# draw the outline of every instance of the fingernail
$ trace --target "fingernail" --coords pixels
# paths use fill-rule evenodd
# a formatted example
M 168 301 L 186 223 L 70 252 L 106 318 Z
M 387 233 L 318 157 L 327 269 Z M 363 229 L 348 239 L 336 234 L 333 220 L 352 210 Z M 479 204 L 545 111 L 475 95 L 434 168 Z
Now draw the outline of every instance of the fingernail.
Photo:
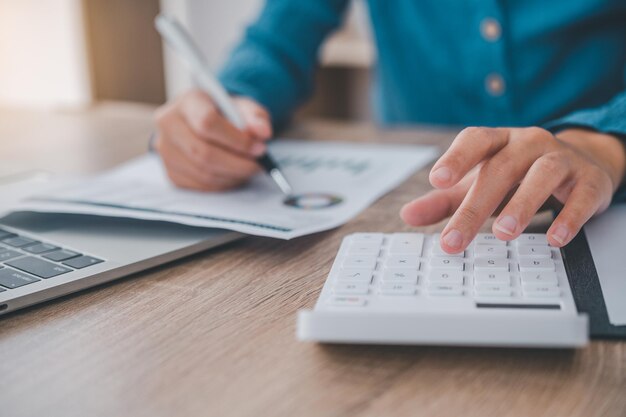
M 517 222 L 515 218 L 509 215 L 501 217 L 494 225 L 494 228 L 504 233 L 509 235 L 513 235 L 517 226 Z
M 449 181 L 452 177 L 452 173 L 451 173 L 450 169 L 449 169 L 445 167 L 441 167 L 436 170 L 432 173 L 432 178 L 436 179 L 436 180 L 441 182 L 445 182 Z
M 455 249 L 461 247 L 463 242 L 463 236 L 460 231 L 454 229 L 450 231 L 443 237 L 443 239 L 444 243 L 451 248 Z
M 259 156 L 263 155 L 266 151 L 266 145 L 260 142 L 256 142 L 252 145 L 251 152 L 254 156 Z
M 565 226 L 561 225 L 560 225 L 555 228 L 555 229 L 552 234 L 552 238 L 562 245 L 566 242 L 569 236 L 569 231 Z

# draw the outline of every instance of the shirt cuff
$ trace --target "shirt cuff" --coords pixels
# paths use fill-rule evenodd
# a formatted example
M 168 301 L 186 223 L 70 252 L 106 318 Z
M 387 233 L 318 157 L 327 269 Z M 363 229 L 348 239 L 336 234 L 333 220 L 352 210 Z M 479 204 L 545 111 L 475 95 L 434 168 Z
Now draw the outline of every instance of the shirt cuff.
M 597 108 L 580 110 L 553 121 L 547 123 L 544 127 L 548 130 L 554 133 L 571 128 L 584 128 L 603 133 L 615 135 L 626 141 L 626 91 L 619 94 L 615 97 L 607 104 Z

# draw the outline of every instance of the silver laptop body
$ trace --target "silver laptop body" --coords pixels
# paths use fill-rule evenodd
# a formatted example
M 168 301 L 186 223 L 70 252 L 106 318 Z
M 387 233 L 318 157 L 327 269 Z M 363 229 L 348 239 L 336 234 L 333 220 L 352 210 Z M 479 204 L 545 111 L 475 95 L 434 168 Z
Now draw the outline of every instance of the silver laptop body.
M 162 222 L 80 215 L 29 213 L 14 213 L 0 219 L 0 315 L 110 281 L 230 242 L 243 236 L 238 233 L 223 230 L 191 227 Z

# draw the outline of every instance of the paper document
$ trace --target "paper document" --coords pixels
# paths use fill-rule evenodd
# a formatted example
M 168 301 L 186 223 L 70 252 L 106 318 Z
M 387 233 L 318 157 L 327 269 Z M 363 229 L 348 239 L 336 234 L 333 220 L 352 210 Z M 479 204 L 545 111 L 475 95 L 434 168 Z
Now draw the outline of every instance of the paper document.
M 270 144 L 271 151 L 294 188 L 295 194 L 287 199 L 265 173 L 257 175 L 244 188 L 222 193 L 204 193 L 178 189 L 167 178 L 158 155 L 151 154 L 133 160 L 113 170 L 92 178 L 53 187 L 44 194 L 35 195 L 21 202 L 17 209 L 46 212 L 79 213 L 167 221 L 196 226 L 221 228 L 256 235 L 288 239 L 336 227 L 348 221 L 384 194 L 398 185 L 414 172 L 423 167 L 437 156 L 437 148 L 406 145 L 388 145 L 282 140 Z

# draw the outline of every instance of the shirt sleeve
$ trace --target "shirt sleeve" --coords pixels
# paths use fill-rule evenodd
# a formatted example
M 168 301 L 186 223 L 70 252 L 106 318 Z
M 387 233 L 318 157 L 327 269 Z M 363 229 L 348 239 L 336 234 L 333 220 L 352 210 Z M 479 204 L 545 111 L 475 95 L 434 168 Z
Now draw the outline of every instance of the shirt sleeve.
M 232 52 L 220 74 L 220 80 L 231 94 L 250 97 L 268 109 L 275 125 L 284 124 L 297 106 L 310 96 L 313 88 L 313 82 L 318 56 L 319 47 L 326 36 L 340 25 L 349 0 L 267 0 L 265 5 L 257 21 L 248 27 L 242 40 Z
M 597 108 L 581 110 L 570 114 L 551 122 L 546 125 L 547 129 L 553 132 L 557 132 L 569 128 L 586 128 L 603 133 L 616 135 L 619 138 L 626 144 L 626 92 L 622 92 L 614 97 L 610 102 Z M 626 183 L 623 183 L 616 191 L 613 197 L 613 202 L 626 202 Z
M 596 108 L 579 110 L 554 121 L 549 122 L 545 127 L 550 131 L 555 132 L 570 128 L 588 128 L 603 133 L 616 135 L 626 141 L 626 90 L 615 96 L 611 101 L 604 105 Z

